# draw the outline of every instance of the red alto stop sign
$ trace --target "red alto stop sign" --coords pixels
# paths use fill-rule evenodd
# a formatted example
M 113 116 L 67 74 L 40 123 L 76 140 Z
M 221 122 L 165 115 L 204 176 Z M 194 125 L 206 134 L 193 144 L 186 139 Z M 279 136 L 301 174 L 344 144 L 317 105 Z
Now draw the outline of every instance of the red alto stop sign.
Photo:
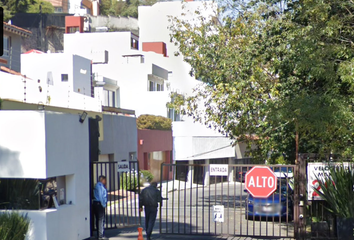
M 255 166 L 245 174 L 245 188 L 253 197 L 262 198 L 266 198 L 270 196 L 277 188 L 277 178 L 274 173 L 269 167 L 265 166 Z

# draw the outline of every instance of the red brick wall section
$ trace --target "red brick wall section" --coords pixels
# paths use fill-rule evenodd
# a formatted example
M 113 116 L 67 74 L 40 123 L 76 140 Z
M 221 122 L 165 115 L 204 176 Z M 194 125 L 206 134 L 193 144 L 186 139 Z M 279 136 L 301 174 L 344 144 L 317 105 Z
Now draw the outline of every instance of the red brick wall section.
M 80 16 L 66 16 L 65 19 L 65 33 L 69 33 L 69 29 L 72 27 L 77 27 L 79 28 L 79 32 L 82 33 L 84 32 L 84 17 Z
M 173 142 L 172 131 L 150 130 L 138 130 L 138 154 L 139 168 L 143 170 L 148 170 L 148 166 L 145 166 L 144 159 L 144 153 L 148 153 L 156 151 L 165 151 L 172 152 L 173 148 Z
M 167 51 L 166 44 L 163 42 L 146 42 L 142 43 L 142 50 L 146 52 L 154 52 L 160 54 L 161 54 L 165 57 L 167 57 Z

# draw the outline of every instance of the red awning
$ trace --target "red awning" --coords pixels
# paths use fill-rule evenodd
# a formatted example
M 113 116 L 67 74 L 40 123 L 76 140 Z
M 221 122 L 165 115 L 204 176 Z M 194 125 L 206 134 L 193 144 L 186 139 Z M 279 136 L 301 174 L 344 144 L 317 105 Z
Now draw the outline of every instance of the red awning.
M 29 51 L 24 53 L 25 54 L 44 54 L 44 52 L 37 50 L 33 49 Z

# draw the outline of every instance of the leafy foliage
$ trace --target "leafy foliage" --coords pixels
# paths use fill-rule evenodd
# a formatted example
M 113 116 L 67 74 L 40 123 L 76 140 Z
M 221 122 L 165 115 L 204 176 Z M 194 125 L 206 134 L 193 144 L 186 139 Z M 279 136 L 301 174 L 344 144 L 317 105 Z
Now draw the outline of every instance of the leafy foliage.
M 150 6 L 156 3 L 159 0 L 134 0 L 120 1 L 102 0 L 100 6 L 100 11 L 102 15 L 109 15 L 116 16 L 131 17 L 138 18 L 138 7 L 141 6 Z
M 176 55 L 183 54 L 183 59 L 191 65 L 191 75 L 204 82 L 196 88 L 193 96 L 185 97 L 183 102 L 177 101 L 172 104 L 183 113 L 237 141 L 244 141 L 259 146 L 250 153 L 255 157 L 264 158 L 270 153 L 272 161 L 282 155 L 292 162 L 295 158 L 295 132 L 300 134 L 300 152 L 317 152 L 325 155 L 332 152 L 341 153 L 346 156 L 353 156 L 354 146 L 351 140 L 353 136 L 353 97 L 354 83 L 352 73 L 354 50 L 352 46 L 354 33 L 351 24 L 353 19 L 354 3 L 350 1 L 330 0 L 321 1 L 311 0 L 290 1 L 264 0 L 223 2 L 216 16 L 208 18 L 201 15 L 201 11 L 196 11 L 198 23 L 176 18 L 171 19 L 171 41 L 178 45 L 179 51 Z M 249 134 L 255 134 L 259 138 L 249 138 Z
M 50 2 L 42 0 L 1 0 L 0 3 L 0 7 L 4 7 L 4 21 L 8 21 L 12 16 L 13 15 L 17 13 L 38 13 L 41 11 L 40 10 L 39 6 L 42 5 L 42 13 L 54 13 L 54 8 L 52 4 Z
M 42 13 L 54 13 L 54 8 L 52 4 L 50 2 L 42 0 L 35 0 L 35 2 L 30 6 L 29 7 L 27 11 L 29 13 L 39 13 L 40 11 L 40 6 L 42 6 Z
M 142 115 L 137 118 L 137 128 L 140 129 L 160 130 L 171 130 L 172 128 L 172 121 L 171 119 L 160 116 L 148 115 Z
M 330 174 L 324 174 L 324 179 L 317 178 L 320 187 L 322 191 L 315 188 L 314 189 L 319 196 L 328 203 L 328 210 L 337 216 L 344 218 L 354 218 L 354 193 L 353 189 L 354 183 L 354 173 L 352 169 L 353 166 L 347 168 L 343 165 L 340 167 L 334 167 L 330 168 Z
M 39 191 L 38 184 L 39 184 L 38 180 L 30 179 L 0 179 L 0 209 L 23 209 L 38 210 L 40 206 L 39 205 Z
M 138 188 L 138 179 L 136 175 L 137 174 L 131 173 L 122 173 L 120 176 L 120 187 L 123 189 L 130 191 L 136 191 Z
M 141 170 L 140 173 L 142 177 L 141 178 L 141 183 L 148 182 L 150 183 L 153 179 L 154 177 L 152 173 L 150 171 L 146 170 Z
M 12 211 L 10 212 L 5 212 L 0 214 L 0 239 L 5 240 L 24 240 L 29 228 L 30 221 L 27 215 L 21 215 L 16 212 Z
M 10 9 L 9 11 L 7 7 L 3 2 L 4 1 L 0 1 L 0 7 L 4 8 L 3 9 L 4 17 L 4 21 L 7 22 L 12 16 Z

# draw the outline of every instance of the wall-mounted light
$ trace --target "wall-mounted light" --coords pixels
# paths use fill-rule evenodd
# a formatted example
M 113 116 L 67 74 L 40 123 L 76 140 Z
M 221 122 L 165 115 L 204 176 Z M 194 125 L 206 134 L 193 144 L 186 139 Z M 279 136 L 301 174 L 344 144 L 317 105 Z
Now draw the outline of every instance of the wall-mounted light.
M 80 123 L 83 123 L 85 120 L 87 116 L 87 112 L 84 111 L 80 116 L 80 120 L 79 118 Z
M 38 110 L 45 110 L 45 108 L 44 104 L 38 104 L 38 107 L 37 105 Z
M 99 115 L 95 115 L 97 116 L 95 117 L 98 122 L 102 120 L 102 119 Z

